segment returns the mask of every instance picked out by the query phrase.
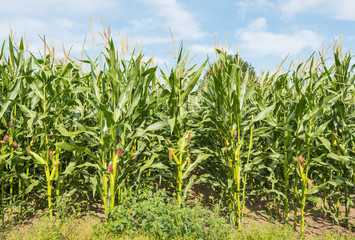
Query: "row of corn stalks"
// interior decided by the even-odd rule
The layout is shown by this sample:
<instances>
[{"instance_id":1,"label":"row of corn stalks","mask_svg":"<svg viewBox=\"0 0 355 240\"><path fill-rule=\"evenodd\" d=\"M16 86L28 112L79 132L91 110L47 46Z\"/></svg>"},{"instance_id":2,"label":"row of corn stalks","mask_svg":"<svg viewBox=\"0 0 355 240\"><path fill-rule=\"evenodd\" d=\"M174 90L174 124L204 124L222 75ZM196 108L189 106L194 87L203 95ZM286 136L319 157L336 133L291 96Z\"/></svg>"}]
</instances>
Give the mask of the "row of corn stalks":
<instances>
[{"instance_id":1,"label":"row of corn stalks","mask_svg":"<svg viewBox=\"0 0 355 240\"><path fill-rule=\"evenodd\" d=\"M166 72L153 65L152 59L146 60L141 53L121 60L112 40L107 40L104 52L95 60L88 56L78 64L71 60L61 61L50 54L39 57L25 51L22 40L16 47L11 39L3 44L0 53L0 135L1 139L0 170L0 209L3 222L16 216L19 221L25 218L29 207L42 198L46 199L46 206L51 217L62 199L73 199L78 196L89 201L102 201L107 216L114 207L121 202L125 192L133 186L143 187L151 182L168 184L172 187L177 203L181 205L185 202L193 185L202 181L210 183L223 194L223 199L231 214L231 221L242 229L246 203L257 197L265 199L273 211L287 223L291 222L303 232L305 228L305 213L316 208L324 212L324 216L350 227L351 221L350 211L354 200L355 140L355 79L350 52L343 55L339 45L333 50L333 63L325 62L321 53L318 59L313 57L297 66L295 70L266 75L257 79L249 77L248 72L242 72L237 58L232 59L222 50L217 50L218 60L209 67L202 90L195 91L208 62L197 68L189 66L189 56L181 47L175 54L176 64ZM88 66L91 71L83 71L83 65Z\"/></svg>"}]
</instances>

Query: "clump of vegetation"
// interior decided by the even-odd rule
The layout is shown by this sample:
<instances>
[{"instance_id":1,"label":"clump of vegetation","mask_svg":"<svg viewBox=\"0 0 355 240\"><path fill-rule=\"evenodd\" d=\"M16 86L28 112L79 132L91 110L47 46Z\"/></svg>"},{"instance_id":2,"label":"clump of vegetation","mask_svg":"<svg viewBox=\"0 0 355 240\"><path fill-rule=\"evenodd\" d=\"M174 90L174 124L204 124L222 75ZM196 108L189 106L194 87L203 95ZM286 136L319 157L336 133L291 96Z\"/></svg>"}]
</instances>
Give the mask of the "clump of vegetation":
<instances>
[{"instance_id":1,"label":"clump of vegetation","mask_svg":"<svg viewBox=\"0 0 355 240\"><path fill-rule=\"evenodd\" d=\"M210 210L202 207L196 197L194 204L182 207L172 198L167 196L166 192L162 190L154 192L152 190L146 191L139 190L125 196L124 201L118 206L114 210L111 214L108 220L108 227L113 231L133 236L138 232L147 233L154 238L163 239L224 239L228 237L233 230L233 226L229 224L225 218L221 216L219 205L215 205L214 209Z\"/></svg>"}]
</instances>

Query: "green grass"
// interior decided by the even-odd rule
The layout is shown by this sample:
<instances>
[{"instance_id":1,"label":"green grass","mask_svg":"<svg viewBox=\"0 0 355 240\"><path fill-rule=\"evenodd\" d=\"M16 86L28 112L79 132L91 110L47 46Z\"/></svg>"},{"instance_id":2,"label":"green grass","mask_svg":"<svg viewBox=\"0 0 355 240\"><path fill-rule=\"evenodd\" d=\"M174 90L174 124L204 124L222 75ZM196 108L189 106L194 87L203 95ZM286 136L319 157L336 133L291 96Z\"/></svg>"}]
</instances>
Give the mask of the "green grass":
<instances>
[{"instance_id":1,"label":"green grass","mask_svg":"<svg viewBox=\"0 0 355 240\"><path fill-rule=\"evenodd\" d=\"M34 220L30 225L18 225L10 228L4 232L0 232L0 239L9 240L16 240L20 239L27 240L59 240L63 239L78 240L101 239L110 240L123 240L130 239L141 240L160 239L151 235L147 232L141 231L136 231L129 234L122 233L120 234L110 230L105 222L100 221L100 219L94 216L87 216L80 219L68 218L61 220L51 220L46 216ZM300 234L294 231L290 226L272 225L270 226L254 225L249 230L241 231L234 228L223 239L243 239L247 240L258 239L266 239L270 240L277 239L297 240L300 239ZM306 237L306 239L336 239L340 240L344 239L355 239L353 236L340 235L340 234L332 232L327 232L320 236L316 236ZM207 239L205 238L197 238L191 234L176 238L177 239ZM209 238L212 239L222 239L220 238ZM222 231L226 229L219 229Z\"/></svg>"}]
</instances>

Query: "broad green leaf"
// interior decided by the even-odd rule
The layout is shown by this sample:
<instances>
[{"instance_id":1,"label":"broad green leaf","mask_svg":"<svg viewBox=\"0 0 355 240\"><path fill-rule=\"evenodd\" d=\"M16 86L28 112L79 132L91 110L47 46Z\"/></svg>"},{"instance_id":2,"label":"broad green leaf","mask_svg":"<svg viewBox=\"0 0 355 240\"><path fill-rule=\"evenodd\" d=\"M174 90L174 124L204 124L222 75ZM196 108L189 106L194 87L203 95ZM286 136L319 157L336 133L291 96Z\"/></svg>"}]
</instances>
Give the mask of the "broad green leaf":
<instances>
[{"instance_id":1,"label":"broad green leaf","mask_svg":"<svg viewBox=\"0 0 355 240\"><path fill-rule=\"evenodd\" d=\"M189 177L190 172L194 170L202 161L207 159L207 158L211 156L210 154L200 153L197 157L195 161L189 165L187 167L185 171L183 172L182 179L184 179L188 177Z\"/></svg>"},{"instance_id":2,"label":"broad green leaf","mask_svg":"<svg viewBox=\"0 0 355 240\"><path fill-rule=\"evenodd\" d=\"M338 161L345 162L350 161L350 158L351 157L338 155L334 153L328 153L327 156L333 159Z\"/></svg>"},{"instance_id":3,"label":"broad green leaf","mask_svg":"<svg viewBox=\"0 0 355 240\"><path fill-rule=\"evenodd\" d=\"M161 122L157 122L150 125L145 129L146 133L148 131L155 131L160 130L167 126L168 125L168 121L159 121Z\"/></svg>"},{"instance_id":4,"label":"broad green leaf","mask_svg":"<svg viewBox=\"0 0 355 240\"><path fill-rule=\"evenodd\" d=\"M318 138L322 143L325 148L330 152L332 152L331 147L331 146L330 142L326 139L322 137L318 137Z\"/></svg>"},{"instance_id":5,"label":"broad green leaf","mask_svg":"<svg viewBox=\"0 0 355 240\"><path fill-rule=\"evenodd\" d=\"M43 165L44 165L48 164L46 162L42 157L35 153L31 151L29 151L32 156L37 160L37 162Z\"/></svg>"},{"instance_id":6,"label":"broad green leaf","mask_svg":"<svg viewBox=\"0 0 355 240\"><path fill-rule=\"evenodd\" d=\"M268 107L267 107L263 110L255 117L253 121L256 122L262 120L269 115L274 108L275 106L273 105Z\"/></svg>"},{"instance_id":7,"label":"broad green leaf","mask_svg":"<svg viewBox=\"0 0 355 240\"><path fill-rule=\"evenodd\" d=\"M5 102L5 104L2 104L0 113L0 117L1 119L9 106L12 100L13 100L17 97L21 84L22 79L17 79L15 84L13 88L12 88L8 97Z\"/></svg>"}]
</instances>

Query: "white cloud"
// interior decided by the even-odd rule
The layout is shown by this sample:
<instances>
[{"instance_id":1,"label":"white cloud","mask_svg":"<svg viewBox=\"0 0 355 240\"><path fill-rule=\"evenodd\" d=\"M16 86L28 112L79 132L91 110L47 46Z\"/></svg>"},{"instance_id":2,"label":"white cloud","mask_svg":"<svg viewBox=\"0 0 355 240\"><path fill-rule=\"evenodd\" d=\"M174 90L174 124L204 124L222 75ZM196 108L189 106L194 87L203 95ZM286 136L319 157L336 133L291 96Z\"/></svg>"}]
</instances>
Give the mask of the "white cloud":
<instances>
[{"instance_id":1,"label":"white cloud","mask_svg":"<svg viewBox=\"0 0 355 240\"><path fill-rule=\"evenodd\" d=\"M284 15L288 17L292 17L299 13L307 12L316 13L320 13L331 18L336 19L342 20L355 21L355 0L336 0L338 1L330 0L289 0L281 2L280 8Z\"/></svg>"},{"instance_id":2,"label":"white cloud","mask_svg":"<svg viewBox=\"0 0 355 240\"><path fill-rule=\"evenodd\" d=\"M247 17L248 11L257 9L258 10L268 10L275 7L275 3L269 0L237 0L235 4L237 8L237 12L238 12L240 18L243 19L244 19L246 15Z\"/></svg>"},{"instance_id":3,"label":"white cloud","mask_svg":"<svg viewBox=\"0 0 355 240\"><path fill-rule=\"evenodd\" d=\"M65 29L69 29L74 28L77 24L73 21L67 18L62 18L64 19L59 19L55 20L54 24L60 28Z\"/></svg>"},{"instance_id":4,"label":"white cloud","mask_svg":"<svg viewBox=\"0 0 355 240\"><path fill-rule=\"evenodd\" d=\"M254 31L261 31L266 29L267 27L267 22L265 18L259 18L255 20L248 25L248 29L252 29Z\"/></svg>"},{"instance_id":5,"label":"white cloud","mask_svg":"<svg viewBox=\"0 0 355 240\"><path fill-rule=\"evenodd\" d=\"M306 30L300 30L296 32L288 34L284 33L275 33L267 31L267 24L265 19L260 18L250 23L247 27L243 29L239 29L236 33L236 37L240 42L240 49L246 50L254 55L262 56L267 55L273 55L277 56L284 57L289 53L292 55L296 55L300 53L305 49L310 49L314 50L320 47L323 41L323 37L312 31ZM251 26L255 26L259 27L254 30Z\"/></svg>"},{"instance_id":6,"label":"white cloud","mask_svg":"<svg viewBox=\"0 0 355 240\"><path fill-rule=\"evenodd\" d=\"M250 10L267 11L271 10L275 11L281 11L283 16L289 18L302 13L321 14L329 18L342 20L355 21L355 0L237 0L236 3L237 11L243 20Z\"/></svg>"},{"instance_id":7,"label":"white cloud","mask_svg":"<svg viewBox=\"0 0 355 240\"><path fill-rule=\"evenodd\" d=\"M170 43L173 42L172 38L166 37L167 38L161 37L154 37L144 36L143 35L142 40L143 45L154 44Z\"/></svg>"},{"instance_id":8,"label":"white cloud","mask_svg":"<svg viewBox=\"0 0 355 240\"><path fill-rule=\"evenodd\" d=\"M43 53L44 44L41 38L45 35L46 42L48 46L55 47L56 56L60 58L64 58L63 49L63 43L67 53L71 47L70 56L81 57L82 47L85 35L81 31L77 32L71 30L81 25L66 18L60 19L51 19L45 20L27 17L19 17L9 21L0 19L0 40L7 40L10 34L10 24L14 38L14 43L18 45L20 38L24 38L26 41L30 51L35 54Z\"/></svg>"},{"instance_id":9,"label":"white cloud","mask_svg":"<svg viewBox=\"0 0 355 240\"><path fill-rule=\"evenodd\" d=\"M137 30L145 30L154 28L154 26L158 23L152 18L145 18L138 20L139 19L134 19L129 21L131 25L131 27Z\"/></svg>"},{"instance_id":10,"label":"white cloud","mask_svg":"<svg viewBox=\"0 0 355 240\"><path fill-rule=\"evenodd\" d=\"M170 63L167 59L155 56L153 58L155 66L156 65L160 65L160 67L167 65L170 65Z\"/></svg>"},{"instance_id":11,"label":"white cloud","mask_svg":"<svg viewBox=\"0 0 355 240\"><path fill-rule=\"evenodd\" d=\"M331 1L331 8L330 10L334 9L334 12L330 11L330 15L331 13L335 19L346 20L355 21L355 1L353 0L340 0L336 1Z\"/></svg>"},{"instance_id":12,"label":"white cloud","mask_svg":"<svg viewBox=\"0 0 355 240\"><path fill-rule=\"evenodd\" d=\"M192 53L199 54L214 54L215 50L214 51L214 46L203 44L194 44L188 48Z\"/></svg>"},{"instance_id":13,"label":"white cloud","mask_svg":"<svg viewBox=\"0 0 355 240\"><path fill-rule=\"evenodd\" d=\"M242 42L241 47L252 51L257 54L264 55L273 54L271 55L285 56L289 53L292 55L299 54L302 50L306 48L317 49L320 45L322 41L322 38L312 31L302 30L291 34L276 34L269 32L248 32L242 33L240 38Z\"/></svg>"},{"instance_id":14,"label":"white cloud","mask_svg":"<svg viewBox=\"0 0 355 240\"><path fill-rule=\"evenodd\" d=\"M34 16L53 15L53 13L57 13L56 17L65 15L69 13L77 13L75 14L83 13L87 14L91 12L95 12L106 9L112 8L117 6L121 2L118 0L61 0L55 0L57 1L49 0L35 0L31 1L25 0L14 0L10 1L2 1L1 4L2 14L11 13L20 13Z\"/></svg>"},{"instance_id":15,"label":"white cloud","mask_svg":"<svg viewBox=\"0 0 355 240\"><path fill-rule=\"evenodd\" d=\"M94 28L98 25L102 27L99 23L101 20L97 15L104 11L115 8L120 4L121 0L74 0L59 0L55 1L39 0L28 1L24 0L14 0L10 1L2 1L1 6L2 14L0 18L0 41L8 38L10 32L9 23L15 33L17 38L24 35L25 31L28 40L35 44L42 45L41 41L38 36L45 34L48 40L53 39L58 47L61 48L62 44L71 45L77 45L82 44L86 33L90 34L90 25L88 13L92 15L92 23Z\"/></svg>"},{"instance_id":16,"label":"white cloud","mask_svg":"<svg viewBox=\"0 0 355 240\"><path fill-rule=\"evenodd\" d=\"M280 8L283 13L288 16L291 17L298 13L303 12L310 11L314 11L315 8L322 3L326 2L328 0L291 0L287 1L284 1L283 4L281 4Z\"/></svg>"},{"instance_id":17,"label":"white cloud","mask_svg":"<svg viewBox=\"0 0 355 240\"><path fill-rule=\"evenodd\" d=\"M193 15L182 7L176 0L142 0L153 6L155 10L154 12L156 15L164 18L166 22L163 24L167 26L165 28L170 27L175 37L181 39L192 40L196 40L202 38L207 34L201 28L199 24L195 19Z\"/></svg>"},{"instance_id":18,"label":"white cloud","mask_svg":"<svg viewBox=\"0 0 355 240\"><path fill-rule=\"evenodd\" d=\"M48 22L35 19L27 18L16 18L15 20L11 21L1 20L0 18L0 41L4 40L8 40L8 38L10 35L10 26L14 37L14 40L17 41L20 37L24 37L25 32L26 32L26 36L28 40L28 41L39 40L40 42L38 35L42 35L47 32L45 31L50 29Z\"/></svg>"},{"instance_id":19,"label":"white cloud","mask_svg":"<svg viewBox=\"0 0 355 240\"><path fill-rule=\"evenodd\" d=\"M111 28L111 37L116 40L121 38L122 40L124 39L126 43L128 40L128 44L139 45L137 46L145 47L151 45L158 45L163 44L170 43L174 42L170 35L165 36L167 37L160 36L156 36L159 34L151 34L154 33L154 30L145 32L140 30L133 27L132 28L126 27L128 28L122 28L118 29L114 28Z\"/></svg>"}]
</instances>

